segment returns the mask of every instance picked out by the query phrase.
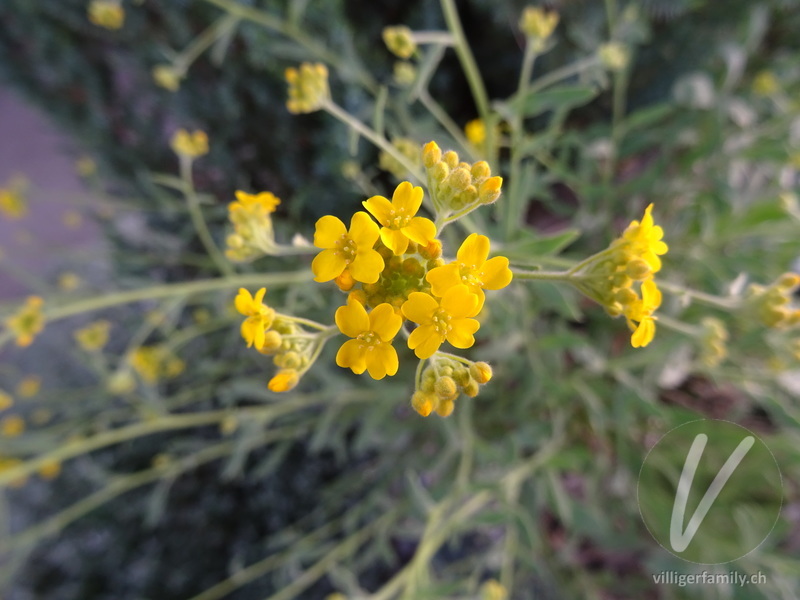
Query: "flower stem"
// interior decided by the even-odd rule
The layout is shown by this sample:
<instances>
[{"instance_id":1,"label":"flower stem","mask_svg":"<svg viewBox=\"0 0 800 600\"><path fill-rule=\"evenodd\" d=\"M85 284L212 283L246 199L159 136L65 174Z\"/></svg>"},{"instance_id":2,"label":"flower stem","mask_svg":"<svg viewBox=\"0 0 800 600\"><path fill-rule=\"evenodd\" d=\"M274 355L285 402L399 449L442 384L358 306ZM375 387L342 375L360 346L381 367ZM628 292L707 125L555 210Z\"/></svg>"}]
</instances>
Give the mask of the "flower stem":
<instances>
[{"instance_id":1,"label":"flower stem","mask_svg":"<svg viewBox=\"0 0 800 600\"><path fill-rule=\"evenodd\" d=\"M730 297L726 298L690 289L678 284L661 281L659 279L658 284L659 288L674 295L688 297L697 301L713 307L729 311L738 309L741 305L740 299Z\"/></svg>"},{"instance_id":2,"label":"flower stem","mask_svg":"<svg viewBox=\"0 0 800 600\"><path fill-rule=\"evenodd\" d=\"M576 278L568 271L522 271L514 270L514 279L548 281L561 281L570 282Z\"/></svg>"}]
</instances>

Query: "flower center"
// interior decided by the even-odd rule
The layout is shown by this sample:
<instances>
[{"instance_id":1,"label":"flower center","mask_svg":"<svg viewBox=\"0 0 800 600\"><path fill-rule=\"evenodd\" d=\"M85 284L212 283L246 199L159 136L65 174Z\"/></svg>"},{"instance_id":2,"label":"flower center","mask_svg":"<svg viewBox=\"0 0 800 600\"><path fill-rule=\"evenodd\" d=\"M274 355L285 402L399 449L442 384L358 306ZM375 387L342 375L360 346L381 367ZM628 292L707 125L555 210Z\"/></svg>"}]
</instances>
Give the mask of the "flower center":
<instances>
[{"instance_id":1,"label":"flower center","mask_svg":"<svg viewBox=\"0 0 800 600\"><path fill-rule=\"evenodd\" d=\"M388 227L392 229L401 229L404 227L408 226L411 219L411 215L407 215L405 207L398 209L391 209L389 213L388 223Z\"/></svg>"},{"instance_id":2,"label":"flower center","mask_svg":"<svg viewBox=\"0 0 800 600\"><path fill-rule=\"evenodd\" d=\"M357 246L355 242L345 234L343 234L341 239L337 243L337 248L336 253L344 258L347 264L350 264L355 258L357 250Z\"/></svg>"},{"instance_id":3,"label":"flower center","mask_svg":"<svg viewBox=\"0 0 800 600\"><path fill-rule=\"evenodd\" d=\"M432 323L439 334L444 336L451 331L452 327L450 323L451 317L445 310L440 308L433 315Z\"/></svg>"},{"instance_id":4,"label":"flower center","mask_svg":"<svg viewBox=\"0 0 800 600\"><path fill-rule=\"evenodd\" d=\"M482 287L483 284L479 275L476 273L477 269L475 265L467 265L463 263L459 263L459 271L461 282L469 287Z\"/></svg>"},{"instance_id":5,"label":"flower center","mask_svg":"<svg viewBox=\"0 0 800 600\"><path fill-rule=\"evenodd\" d=\"M376 332L372 331L367 331L360 334L357 339L361 344L362 348L366 347L367 350L371 350L375 347L381 342L380 338Z\"/></svg>"}]
</instances>

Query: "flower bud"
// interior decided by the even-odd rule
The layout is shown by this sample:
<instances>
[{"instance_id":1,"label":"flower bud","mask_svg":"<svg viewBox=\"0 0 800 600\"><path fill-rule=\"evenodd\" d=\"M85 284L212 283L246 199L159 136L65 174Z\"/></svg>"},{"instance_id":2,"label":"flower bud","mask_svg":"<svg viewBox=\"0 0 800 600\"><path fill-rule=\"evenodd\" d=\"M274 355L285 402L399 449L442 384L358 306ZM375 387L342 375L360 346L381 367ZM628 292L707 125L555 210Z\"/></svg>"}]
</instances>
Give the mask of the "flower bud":
<instances>
[{"instance_id":1,"label":"flower bud","mask_svg":"<svg viewBox=\"0 0 800 600\"><path fill-rule=\"evenodd\" d=\"M481 361L472 364L469 369L471 377L480 384L485 384L491 380L493 373L491 366L488 363Z\"/></svg>"}]
</instances>

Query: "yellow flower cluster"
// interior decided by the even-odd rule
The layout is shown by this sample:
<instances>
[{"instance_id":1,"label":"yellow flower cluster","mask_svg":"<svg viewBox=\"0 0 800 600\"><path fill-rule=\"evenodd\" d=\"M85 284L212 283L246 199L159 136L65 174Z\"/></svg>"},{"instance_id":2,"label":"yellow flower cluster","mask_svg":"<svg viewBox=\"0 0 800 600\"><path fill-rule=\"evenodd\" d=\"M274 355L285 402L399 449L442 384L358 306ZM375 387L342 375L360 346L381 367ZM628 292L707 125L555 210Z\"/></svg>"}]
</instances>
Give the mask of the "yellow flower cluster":
<instances>
[{"instance_id":1,"label":"yellow flower cluster","mask_svg":"<svg viewBox=\"0 0 800 600\"><path fill-rule=\"evenodd\" d=\"M646 208L642 221L633 221L618 239L613 242L608 249L591 257L579 265L572 282L582 292L602 305L611 316L623 315L632 331L631 343L633 347L645 347L651 342L655 334L655 310L660 306L662 297L653 276L662 268L659 256L668 252L668 246L663 240L663 229L653 223L652 204Z\"/></svg>"},{"instance_id":2,"label":"yellow flower cluster","mask_svg":"<svg viewBox=\"0 0 800 600\"><path fill-rule=\"evenodd\" d=\"M713 317L706 317L701 321L702 331L700 337L700 359L703 364L708 367L716 367L727 357L728 353L727 346L728 332L723 322Z\"/></svg>"},{"instance_id":3,"label":"yellow flower cluster","mask_svg":"<svg viewBox=\"0 0 800 600\"><path fill-rule=\"evenodd\" d=\"M288 92L287 109L294 114L310 113L319 110L330 97L328 82L328 71L326 66L320 63L302 63L299 68L290 67L285 70L285 78L289 86Z\"/></svg>"},{"instance_id":4,"label":"yellow flower cluster","mask_svg":"<svg viewBox=\"0 0 800 600\"><path fill-rule=\"evenodd\" d=\"M156 84L169 91L174 92L180 88L180 84L184 74L171 65L167 64L160 64L153 67L151 74Z\"/></svg>"},{"instance_id":5,"label":"yellow flower cluster","mask_svg":"<svg viewBox=\"0 0 800 600\"><path fill-rule=\"evenodd\" d=\"M417 51L417 45L414 39L412 30L406 26L398 25L400 26L393 26L385 27L382 33L383 40L390 52L399 58L404 59L410 58Z\"/></svg>"},{"instance_id":6,"label":"yellow flower cluster","mask_svg":"<svg viewBox=\"0 0 800 600\"><path fill-rule=\"evenodd\" d=\"M234 232L227 237L226 242L227 246L226 255L231 261L248 261L263 255L273 253L276 247L271 215L280 203L280 199L270 192L261 192L257 194L249 194L242 191L236 191L236 201L229 204L229 219L234 228Z\"/></svg>"},{"instance_id":7,"label":"yellow flower cluster","mask_svg":"<svg viewBox=\"0 0 800 600\"><path fill-rule=\"evenodd\" d=\"M123 8L118 0L92 0L87 7L87 15L90 22L98 26L111 30L120 29L124 23L125 14Z\"/></svg>"},{"instance_id":8,"label":"yellow flower cluster","mask_svg":"<svg viewBox=\"0 0 800 600\"><path fill-rule=\"evenodd\" d=\"M440 416L447 417L454 411L455 401L462 392L469 397L476 397L480 390L480 386L490 381L493 373L490 364L483 362L472 362L463 358L444 355L438 357L422 370L411 402L412 406L421 416L426 417L434 411Z\"/></svg>"},{"instance_id":9,"label":"yellow flower cluster","mask_svg":"<svg viewBox=\"0 0 800 600\"><path fill-rule=\"evenodd\" d=\"M560 18L558 13L553 11L547 11L542 8L538 7L526 7L523 11L519 24L520 29L530 40L534 44L537 51L541 51L544 47L544 43L549 39L559 22Z\"/></svg>"},{"instance_id":10,"label":"yellow flower cluster","mask_svg":"<svg viewBox=\"0 0 800 600\"><path fill-rule=\"evenodd\" d=\"M603 66L612 71L623 71L627 66L630 59L630 53L627 47L617 42L608 42L600 46L598 50L598 57Z\"/></svg>"},{"instance_id":11,"label":"yellow flower cluster","mask_svg":"<svg viewBox=\"0 0 800 600\"><path fill-rule=\"evenodd\" d=\"M170 350L163 346L143 346L136 349L129 358L130 365L143 381L151 385L157 383L159 379L176 377L182 373L186 364Z\"/></svg>"},{"instance_id":12,"label":"yellow flower cluster","mask_svg":"<svg viewBox=\"0 0 800 600\"><path fill-rule=\"evenodd\" d=\"M248 290L241 288L235 299L235 309L246 318L241 327L241 334L249 347L253 347L263 355L273 355L273 362L279 370L268 383L268 388L274 392L285 392L294 388L302 376L310 367L322 342L318 331L316 335L301 329L297 319L277 313L274 309L263 303L267 288L260 288L253 297Z\"/></svg>"},{"instance_id":13,"label":"yellow flower cluster","mask_svg":"<svg viewBox=\"0 0 800 600\"><path fill-rule=\"evenodd\" d=\"M208 153L209 147L207 134L201 130L196 130L191 133L184 129L178 129L171 139L171 147L175 153L181 157L185 157L191 159L197 158Z\"/></svg>"},{"instance_id":14,"label":"yellow flower cluster","mask_svg":"<svg viewBox=\"0 0 800 600\"><path fill-rule=\"evenodd\" d=\"M0 189L0 212L11 219L19 219L25 216L28 211L28 206L26 192L29 185L27 179L21 176L14 176L9 182L5 188Z\"/></svg>"},{"instance_id":15,"label":"yellow flower cluster","mask_svg":"<svg viewBox=\"0 0 800 600\"><path fill-rule=\"evenodd\" d=\"M479 161L472 164L461 162L457 153L453 151L442 152L436 142L430 142L423 147L422 156L428 179L428 187L431 192L433 204L440 215L452 215L452 219L461 217L482 205L493 203L500 197L502 183L502 177L492 176L489 164L485 161Z\"/></svg>"},{"instance_id":16,"label":"yellow flower cluster","mask_svg":"<svg viewBox=\"0 0 800 600\"><path fill-rule=\"evenodd\" d=\"M480 590L481 594L480 600L508 600L508 590L497 580L492 579L483 583Z\"/></svg>"},{"instance_id":17,"label":"yellow flower cluster","mask_svg":"<svg viewBox=\"0 0 800 600\"><path fill-rule=\"evenodd\" d=\"M463 243L453 261L446 263L441 257L441 245L434 222L418 215L423 201L423 190L406 181L397 186L391 200L375 195L362 203L368 212L355 212L348 229L337 217L323 216L316 224L314 245L322 249L311 264L317 282L335 280L340 289L350 292L346 304L336 311L336 323L340 331L352 339L344 343L337 355L337 364L358 374L367 371L375 380L395 374L398 368L398 356L392 344L405 319L417 325L408 336L408 345L420 360L432 359L425 376L419 380L413 406L423 415L435 410L445 416L452 411L452 402L461 390L473 396L477 391L475 380L488 381L486 374L471 378L468 369L436 354L445 341L458 348L471 348L479 323L475 318L481 310L485 301L484 289L501 289L510 283L512 276L506 257L489 258L489 238L472 233ZM431 378L441 377L447 370L461 373L446 390L435 391Z\"/></svg>"},{"instance_id":18,"label":"yellow flower cluster","mask_svg":"<svg viewBox=\"0 0 800 600\"><path fill-rule=\"evenodd\" d=\"M750 312L754 312L767 327L779 329L785 329L800 325L800 308L795 308L790 305L793 291L800 283L800 275L793 273L785 273L772 284L766 287L754 284L750 285L746 294L746 309Z\"/></svg>"},{"instance_id":19,"label":"yellow flower cluster","mask_svg":"<svg viewBox=\"0 0 800 600\"><path fill-rule=\"evenodd\" d=\"M35 296L31 296L26 299L25 303L18 313L8 318L4 323L8 328L16 337L16 342L18 346L25 347L30 345L38 334L43 330L45 323L45 318L42 312L42 307L44 303L41 297Z\"/></svg>"},{"instance_id":20,"label":"yellow flower cluster","mask_svg":"<svg viewBox=\"0 0 800 600\"><path fill-rule=\"evenodd\" d=\"M93 353L102 350L108 342L111 324L108 320L98 320L74 332L74 338L80 347L87 352Z\"/></svg>"}]
</instances>

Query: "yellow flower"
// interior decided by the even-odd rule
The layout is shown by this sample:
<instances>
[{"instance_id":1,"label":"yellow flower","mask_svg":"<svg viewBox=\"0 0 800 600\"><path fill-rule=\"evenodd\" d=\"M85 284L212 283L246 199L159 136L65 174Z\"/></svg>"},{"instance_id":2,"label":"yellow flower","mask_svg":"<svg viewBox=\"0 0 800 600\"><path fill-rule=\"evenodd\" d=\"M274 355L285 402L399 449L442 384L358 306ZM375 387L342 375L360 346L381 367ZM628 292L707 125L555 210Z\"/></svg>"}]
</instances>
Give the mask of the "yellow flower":
<instances>
[{"instance_id":1,"label":"yellow flower","mask_svg":"<svg viewBox=\"0 0 800 600\"><path fill-rule=\"evenodd\" d=\"M773 96L780 91L780 82L774 73L770 71L764 70L758 73L755 77L752 85L754 93L758 95L768 97Z\"/></svg>"},{"instance_id":2,"label":"yellow flower","mask_svg":"<svg viewBox=\"0 0 800 600\"><path fill-rule=\"evenodd\" d=\"M514 276L509 268L509 262L506 257L498 256L487 260L490 248L490 241L488 237L473 233L463 242L457 253L456 261L429 271L426 278L432 287L432 292L435 296L442 297L451 288L460 284L466 285L470 291L479 297L479 308L483 306L485 298L484 289L495 290L507 287Z\"/></svg>"},{"instance_id":3,"label":"yellow flower","mask_svg":"<svg viewBox=\"0 0 800 600\"><path fill-rule=\"evenodd\" d=\"M289 391L295 387L299 381L300 375L296 369L281 369L276 374L268 383L268 390L278 393Z\"/></svg>"},{"instance_id":4,"label":"yellow flower","mask_svg":"<svg viewBox=\"0 0 800 600\"><path fill-rule=\"evenodd\" d=\"M124 23L125 14L123 8L117 0L92 0L87 8L87 15L89 20L94 24L101 27L112 30L118 29L122 27Z\"/></svg>"},{"instance_id":5,"label":"yellow flower","mask_svg":"<svg viewBox=\"0 0 800 600\"><path fill-rule=\"evenodd\" d=\"M4 214L11 219L19 219L25 216L28 211L28 206L26 192L29 184L27 179L22 176L13 176L5 188L0 189L0 212Z\"/></svg>"},{"instance_id":6,"label":"yellow flower","mask_svg":"<svg viewBox=\"0 0 800 600\"><path fill-rule=\"evenodd\" d=\"M76 161L75 165L76 171L80 176L84 177L88 177L96 173L97 169L97 166L95 162L91 157L87 156L82 156Z\"/></svg>"},{"instance_id":7,"label":"yellow flower","mask_svg":"<svg viewBox=\"0 0 800 600\"><path fill-rule=\"evenodd\" d=\"M346 341L339 350L336 357L336 362L340 367L349 368L356 374L360 374L367 370L373 379L379 380L388 375L393 376L398 370L398 356L391 343L402 325L403 320L388 303L380 304L368 314L360 302L349 300L347 305L337 309L335 316L336 324L344 334L354 339Z\"/></svg>"},{"instance_id":8,"label":"yellow flower","mask_svg":"<svg viewBox=\"0 0 800 600\"><path fill-rule=\"evenodd\" d=\"M623 233L621 239L616 244L625 246L626 250L645 261L654 274L661 269L661 261L659 257L668 251L668 245L662 241L664 233L662 227L655 225L652 215L653 204L649 204L641 221L633 221Z\"/></svg>"},{"instance_id":9,"label":"yellow flower","mask_svg":"<svg viewBox=\"0 0 800 600\"><path fill-rule=\"evenodd\" d=\"M155 66L152 70L152 76L156 84L165 89L174 92L179 89L183 74L176 69L171 65L165 64L161 64Z\"/></svg>"},{"instance_id":10,"label":"yellow flower","mask_svg":"<svg viewBox=\"0 0 800 600\"><path fill-rule=\"evenodd\" d=\"M523 11L519 25L521 30L528 36L536 41L541 49L541 43L550 37L558 24L560 18L558 13L553 11L546 11L539 7L526 7Z\"/></svg>"},{"instance_id":11,"label":"yellow flower","mask_svg":"<svg viewBox=\"0 0 800 600\"><path fill-rule=\"evenodd\" d=\"M334 216L327 215L317 220L314 238L314 246L324 249L312 260L312 270L315 276L314 280L318 282L329 281L336 278L347 268L355 280L364 283L375 283L384 267L384 260L373 247L380 234L379 229L366 212L360 211L354 214L348 231L342 221Z\"/></svg>"},{"instance_id":12,"label":"yellow flower","mask_svg":"<svg viewBox=\"0 0 800 600\"><path fill-rule=\"evenodd\" d=\"M57 461L49 460L44 463L38 468L38 473L42 479L47 480L51 480L55 478L60 474L61 470L61 464Z\"/></svg>"},{"instance_id":13,"label":"yellow flower","mask_svg":"<svg viewBox=\"0 0 800 600\"><path fill-rule=\"evenodd\" d=\"M328 71L324 64L317 63L302 63L299 68L288 67L285 72L285 78L289 86L288 92L287 109L293 114L309 113L320 109L328 99L330 94L328 84Z\"/></svg>"},{"instance_id":14,"label":"yellow flower","mask_svg":"<svg viewBox=\"0 0 800 600\"><path fill-rule=\"evenodd\" d=\"M41 378L32 374L22 379L17 386L16 390L18 395L23 398L30 398L38 394L41 388Z\"/></svg>"},{"instance_id":15,"label":"yellow flower","mask_svg":"<svg viewBox=\"0 0 800 600\"><path fill-rule=\"evenodd\" d=\"M404 181L397 186L390 202L387 198L380 196L374 196L363 202L363 206L379 221L382 226L380 233L381 240L395 255L403 255L406 251L410 240L424 247L431 243L436 234L436 228L433 222L426 218L415 216L421 206L423 195L422 187L414 187L410 182Z\"/></svg>"},{"instance_id":16,"label":"yellow flower","mask_svg":"<svg viewBox=\"0 0 800 600\"><path fill-rule=\"evenodd\" d=\"M631 343L634 348L647 346L654 337L656 328L655 323L656 318L651 315L661 305L662 295L654 280L651 278L641 283L641 299L637 299L624 307L624 314L628 324L632 331Z\"/></svg>"},{"instance_id":17,"label":"yellow flower","mask_svg":"<svg viewBox=\"0 0 800 600\"><path fill-rule=\"evenodd\" d=\"M74 333L74 338L81 348L88 352L96 352L102 349L108 342L111 324L108 320L100 320L92 323Z\"/></svg>"},{"instance_id":18,"label":"yellow flower","mask_svg":"<svg viewBox=\"0 0 800 600\"><path fill-rule=\"evenodd\" d=\"M385 27L382 33L383 40L389 50L397 57L403 59L407 59L411 57L417 49L417 45L413 37L412 31L406 26L393 26Z\"/></svg>"},{"instance_id":19,"label":"yellow flower","mask_svg":"<svg viewBox=\"0 0 800 600\"><path fill-rule=\"evenodd\" d=\"M275 310L262 303L267 288L261 288L254 297L245 288L241 288L235 300L236 311L247 317L241 326L241 335L247 343L248 348L252 346L259 350L264 347L266 331L271 327L275 317Z\"/></svg>"},{"instance_id":20,"label":"yellow flower","mask_svg":"<svg viewBox=\"0 0 800 600\"><path fill-rule=\"evenodd\" d=\"M474 146L480 146L486 140L486 126L482 119L478 118L470 121L466 124L464 130L467 138Z\"/></svg>"},{"instance_id":21,"label":"yellow flower","mask_svg":"<svg viewBox=\"0 0 800 600\"><path fill-rule=\"evenodd\" d=\"M250 194L238 189L235 193L237 200L229 204L229 211L244 210L251 210L262 211L267 214L275 212L277 206L281 203L280 199L270 192L266 191L255 194Z\"/></svg>"},{"instance_id":22,"label":"yellow flower","mask_svg":"<svg viewBox=\"0 0 800 600\"><path fill-rule=\"evenodd\" d=\"M409 348L415 351L416 356L421 359L429 358L436 352L445 339L457 348L470 348L475 342L473 335L479 328L479 322L473 318L480 310L480 300L466 285L460 284L448 289L440 300L422 292L413 292L402 306L402 312L405 317L419 325L411 334L408 341Z\"/></svg>"},{"instance_id":23,"label":"yellow flower","mask_svg":"<svg viewBox=\"0 0 800 600\"><path fill-rule=\"evenodd\" d=\"M43 330L45 322L41 309L44 300L37 296L30 296L18 313L6 320L5 324L16 336L16 342L18 346L25 347L30 345L33 341L36 335Z\"/></svg>"},{"instance_id":24,"label":"yellow flower","mask_svg":"<svg viewBox=\"0 0 800 600\"><path fill-rule=\"evenodd\" d=\"M13 397L7 393L0 389L0 411L3 411L13 406L14 402Z\"/></svg>"},{"instance_id":25,"label":"yellow flower","mask_svg":"<svg viewBox=\"0 0 800 600\"><path fill-rule=\"evenodd\" d=\"M492 579L485 581L480 590L481 594L481 600L507 600L508 596L508 590L497 580Z\"/></svg>"},{"instance_id":26,"label":"yellow flower","mask_svg":"<svg viewBox=\"0 0 800 600\"><path fill-rule=\"evenodd\" d=\"M137 348L129 358L129 362L133 368L146 383L155 384L161 376L165 376L169 378L175 377L181 373L185 367L184 362L173 354L170 350L164 347L151 346Z\"/></svg>"},{"instance_id":27,"label":"yellow flower","mask_svg":"<svg viewBox=\"0 0 800 600\"><path fill-rule=\"evenodd\" d=\"M624 70L627 66L630 58L630 54L628 48L622 44L617 42L608 42L600 46L598 50L598 56L602 64L611 71L619 71Z\"/></svg>"},{"instance_id":28,"label":"yellow flower","mask_svg":"<svg viewBox=\"0 0 800 600\"><path fill-rule=\"evenodd\" d=\"M25 421L19 415L12 415L0 421L0 435L7 437L16 437L22 434L25 429Z\"/></svg>"},{"instance_id":29,"label":"yellow flower","mask_svg":"<svg viewBox=\"0 0 800 600\"><path fill-rule=\"evenodd\" d=\"M207 134L201 130L196 130L191 133L184 129L179 129L173 136L171 140L171 147L176 154L190 158L196 158L207 154L209 150L208 139Z\"/></svg>"}]
</instances>

